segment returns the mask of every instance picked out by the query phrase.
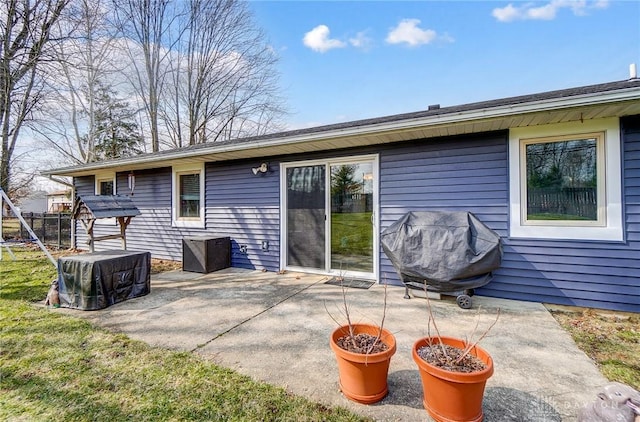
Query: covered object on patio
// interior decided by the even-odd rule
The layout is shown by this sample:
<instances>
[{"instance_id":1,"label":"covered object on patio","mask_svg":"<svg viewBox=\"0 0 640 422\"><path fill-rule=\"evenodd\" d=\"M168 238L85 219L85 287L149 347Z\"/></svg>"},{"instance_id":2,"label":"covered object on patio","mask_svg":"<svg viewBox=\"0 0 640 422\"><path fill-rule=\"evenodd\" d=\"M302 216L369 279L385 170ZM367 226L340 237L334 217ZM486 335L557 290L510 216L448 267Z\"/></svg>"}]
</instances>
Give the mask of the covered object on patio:
<instances>
[{"instance_id":1,"label":"covered object on patio","mask_svg":"<svg viewBox=\"0 0 640 422\"><path fill-rule=\"evenodd\" d=\"M150 268L151 254L147 252L132 252L116 250L112 250L59 258L58 263L58 287L61 306L85 310L93 310L102 309L114 304L150 293Z\"/></svg>"},{"instance_id":2,"label":"covered object on patio","mask_svg":"<svg viewBox=\"0 0 640 422\"><path fill-rule=\"evenodd\" d=\"M423 289L426 284L430 290L446 293L460 292L484 286L491 280L492 272L500 267L503 253L500 236L481 222L471 212L457 211L418 211L407 213L382 232L381 241L384 252L391 261L407 288Z\"/></svg>"}]
</instances>

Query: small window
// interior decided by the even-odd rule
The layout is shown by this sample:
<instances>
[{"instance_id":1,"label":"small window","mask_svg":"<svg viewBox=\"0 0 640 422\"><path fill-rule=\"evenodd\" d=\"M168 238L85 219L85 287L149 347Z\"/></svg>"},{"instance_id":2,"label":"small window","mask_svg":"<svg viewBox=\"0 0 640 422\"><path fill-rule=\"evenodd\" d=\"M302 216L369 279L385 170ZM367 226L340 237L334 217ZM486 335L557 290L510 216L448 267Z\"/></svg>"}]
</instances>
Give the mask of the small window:
<instances>
[{"instance_id":1,"label":"small window","mask_svg":"<svg viewBox=\"0 0 640 422\"><path fill-rule=\"evenodd\" d=\"M523 223L533 225L604 225L605 220L603 163L604 159L604 132L591 134L573 135L561 137L526 140L521 141L523 181L522 197L523 211Z\"/></svg>"},{"instance_id":2,"label":"small window","mask_svg":"<svg viewBox=\"0 0 640 422\"><path fill-rule=\"evenodd\" d=\"M179 187L180 185L179 196L180 203L179 206L179 217L184 218L198 218L200 215L200 173L195 173L193 174L179 174Z\"/></svg>"},{"instance_id":3,"label":"small window","mask_svg":"<svg viewBox=\"0 0 640 422\"><path fill-rule=\"evenodd\" d=\"M621 144L618 118L608 118L565 123L515 128L511 129L509 136L510 226L509 237L516 238L618 241L623 241L622 207Z\"/></svg>"},{"instance_id":4,"label":"small window","mask_svg":"<svg viewBox=\"0 0 640 422\"><path fill-rule=\"evenodd\" d=\"M95 195L116 195L115 173L111 172L107 173L103 173L95 175Z\"/></svg>"},{"instance_id":5,"label":"small window","mask_svg":"<svg viewBox=\"0 0 640 422\"><path fill-rule=\"evenodd\" d=\"M114 185L113 180L105 180L99 182L99 195L114 195Z\"/></svg>"},{"instance_id":6,"label":"small window","mask_svg":"<svg viewBox=\"0 0 640 422\"><path fill-rule=\"evenodd\" d=\"M173 168L172 189L173 205L172 207L173 225L177 227L195 227L204 228L204 168L202 164L194 166L182 166Z\"/></svg>"}]
</instances>

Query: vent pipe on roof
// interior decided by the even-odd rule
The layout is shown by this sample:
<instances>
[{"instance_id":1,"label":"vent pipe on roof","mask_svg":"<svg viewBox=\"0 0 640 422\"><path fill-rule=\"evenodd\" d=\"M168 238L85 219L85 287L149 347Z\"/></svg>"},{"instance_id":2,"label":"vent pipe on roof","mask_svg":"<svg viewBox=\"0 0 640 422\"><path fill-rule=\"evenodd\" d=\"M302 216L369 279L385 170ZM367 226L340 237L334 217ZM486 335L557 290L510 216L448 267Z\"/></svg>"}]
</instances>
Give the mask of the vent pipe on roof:
<instances>
[{"instance_id":1,"label":"vent pipe on roof","mask_svg":"<svg viewBox=\"0 0 640 422\"><path fill-rule=\"evenodd\" d=\"M631 63L629 67L629 71L630 75L629 79L631 80L638 79L637 72L636 64L635 63Z\"/></svg>"},{"instance_id":2,"label":"vent pipe on roof","mask_svg":"<svg viewBox=\"0 0 640 422\"><path fill-rule=\"evenodd\" d=\"M440 104L432 104L434 105L429 105L428 108L429 111L436 110L440 109Z\"/></svg>"}]
</instances>

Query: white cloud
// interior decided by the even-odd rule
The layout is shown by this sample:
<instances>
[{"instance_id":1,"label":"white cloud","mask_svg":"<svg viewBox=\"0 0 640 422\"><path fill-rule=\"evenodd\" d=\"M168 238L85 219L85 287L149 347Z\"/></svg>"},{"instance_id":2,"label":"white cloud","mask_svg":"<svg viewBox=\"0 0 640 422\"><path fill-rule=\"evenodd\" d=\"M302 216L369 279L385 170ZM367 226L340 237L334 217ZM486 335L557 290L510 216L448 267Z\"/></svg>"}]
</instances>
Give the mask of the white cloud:
<instances>
[{"instance_id":1,"label":"white cloud","mask_svg":"<svg viewBox=\"0 0 640 422\"><path fill-rule=\"evenodd\" d=\"M367 36L366 31L361 31L356 34L356 36L349 39L349 43L354 47L359 48L364 50L368 50L371 46L373 42L371 38Z\"/></svg>"},{"instance_id":2,"label":"white cloud","mask_svg":"<svg viewBox=\"0 0 640 422\"><path fill-rule=\"evenodd\" d=\"M429 43L435 40L437 36L436 31L429 29L421 29L418 25L422 22L417 19L403 19L396 27L391 29L385 41L390 44L400 44L405 43L411 46L415 46Z\"/></svg>"},{"instance_id":3,"label":"white cloud","mask_svg":"<svg viewBox=\"0 0 640 422\"><path fill-rule=\"evenodd\" d=\"M602 9L608 7L609 0L597 0L593 1L581 0L552 0L546 4L538 5L535 3L527 3L517 7L513 6L511 3L502 8L496 8L492 11L492 15L499 21L504 22L510 22L518 20L551 20L555 19L560 9L571 9L574 15L579 16L585 15L589 9Z\"/></svg>"},{"instance_id":4,"label":"white cloud","mask_svg":"<svg viewBox=\"0 0 640 422\"><path fill-rule=\"evenodd\" d=\"M346 45L344 42L337 39L330 39L330 29L325 25L318 25L310 31L305 34L303 40L304 45L315 51L323 53L331 49L345 47Z\"/></svg>"}]
</instances>

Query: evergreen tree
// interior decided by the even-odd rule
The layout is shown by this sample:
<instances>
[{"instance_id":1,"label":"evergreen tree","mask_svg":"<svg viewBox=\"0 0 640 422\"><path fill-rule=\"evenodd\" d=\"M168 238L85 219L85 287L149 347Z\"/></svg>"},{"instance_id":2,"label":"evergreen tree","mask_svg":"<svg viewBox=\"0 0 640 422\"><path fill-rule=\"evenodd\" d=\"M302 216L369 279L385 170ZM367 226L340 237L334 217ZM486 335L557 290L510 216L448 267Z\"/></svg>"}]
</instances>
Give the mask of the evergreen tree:
<instances>
[{"instance_id":1,"label":"evergreen tree","mask_svg":"<svg viewBox=\"0 0 640 422\"><path fill-rule=\"evenodd\" d=\"M97 90L95 109L95 127L92 134L88 134L83 137L86 144L93 138L93 161L98 161L123 157L128 157L142 153L143 139L139 132L138 125L132 121L134 114L127 103L117 98L115 91L109 87L99 83Z\"/></svg>"},{"instance_id":2,"label":"evergreen tree","mask_svg":"<svg viewBox=\"0 0 640 422\"><path fill-rule=\"evenodd\" d=\"M336 212L343 212L344 205L346 196L359 192L362 188L362 184L355 180L356 165L341 165L336 167L332 167L331 184L331 193Z\"/></svg>"}]
</instances>

